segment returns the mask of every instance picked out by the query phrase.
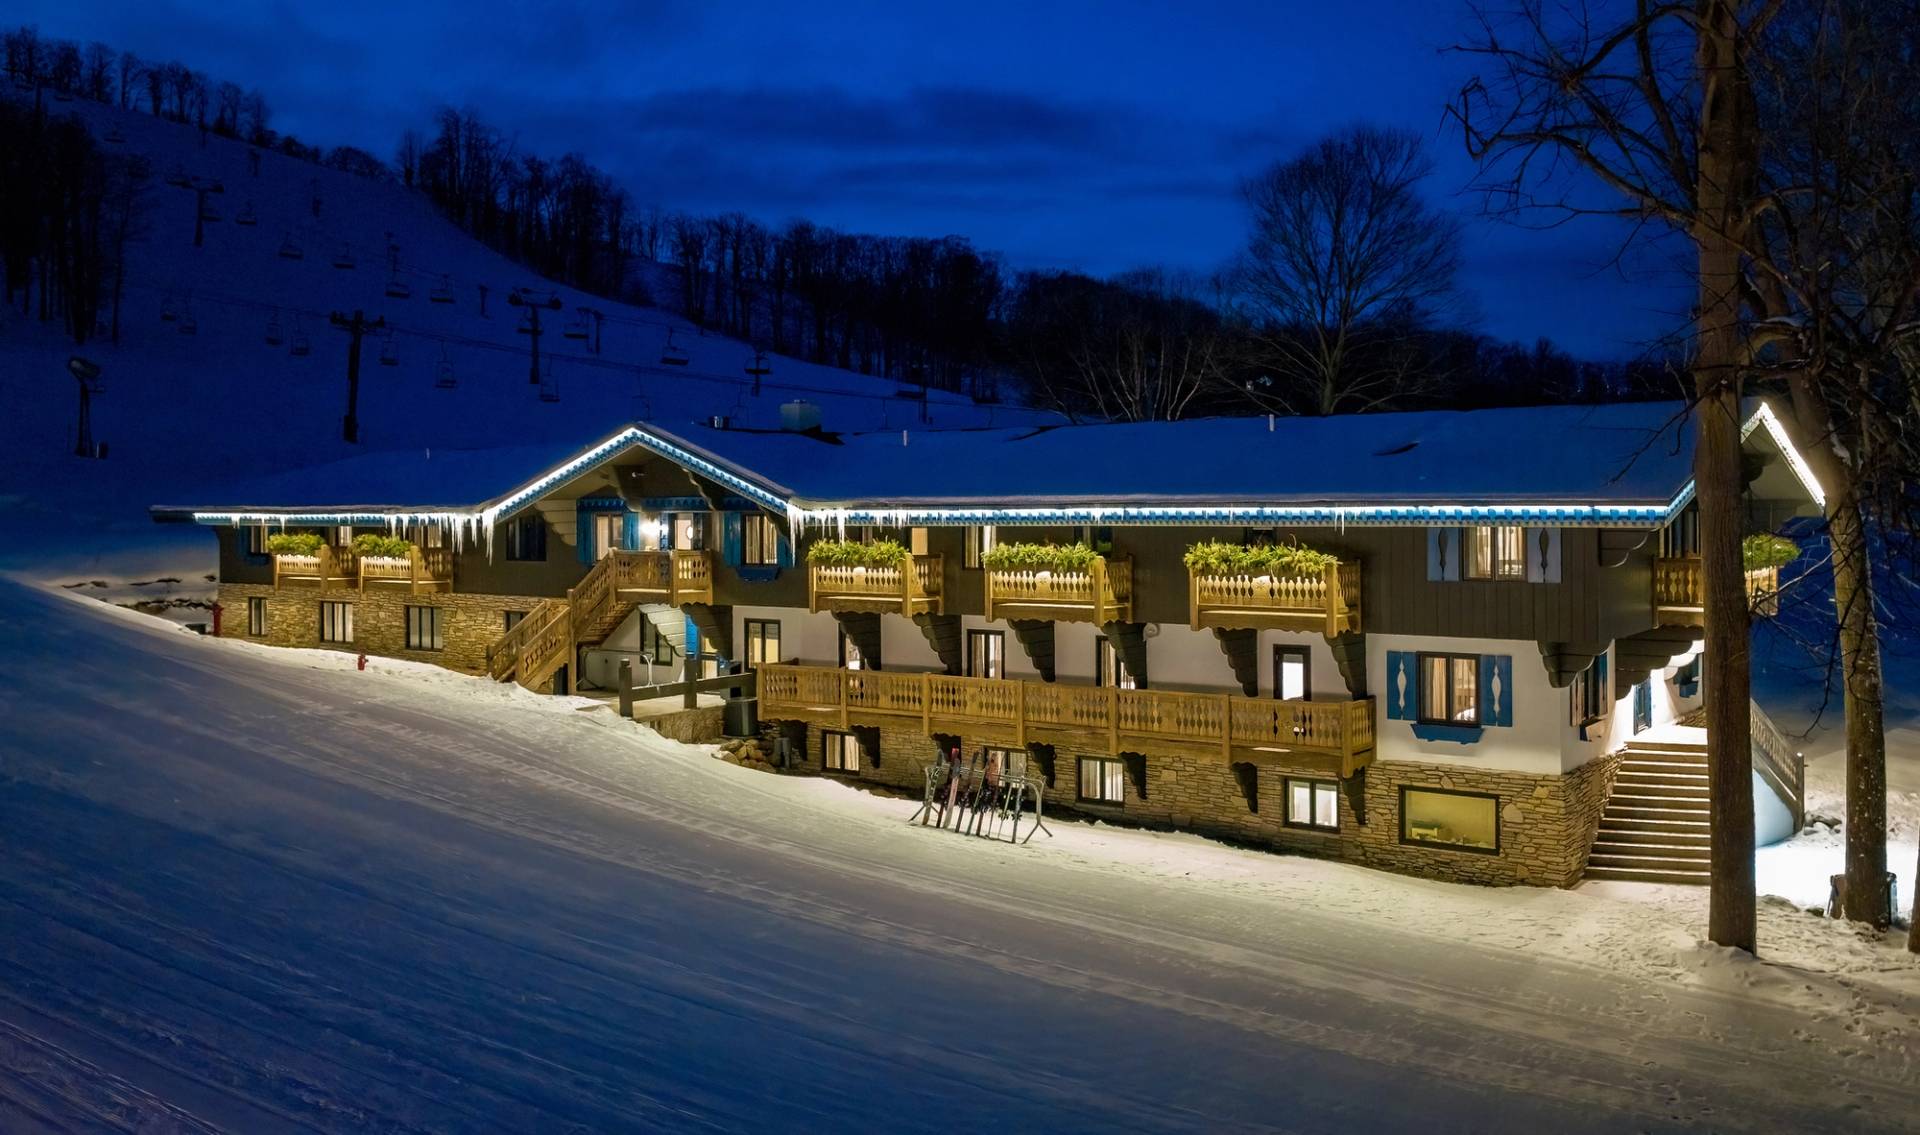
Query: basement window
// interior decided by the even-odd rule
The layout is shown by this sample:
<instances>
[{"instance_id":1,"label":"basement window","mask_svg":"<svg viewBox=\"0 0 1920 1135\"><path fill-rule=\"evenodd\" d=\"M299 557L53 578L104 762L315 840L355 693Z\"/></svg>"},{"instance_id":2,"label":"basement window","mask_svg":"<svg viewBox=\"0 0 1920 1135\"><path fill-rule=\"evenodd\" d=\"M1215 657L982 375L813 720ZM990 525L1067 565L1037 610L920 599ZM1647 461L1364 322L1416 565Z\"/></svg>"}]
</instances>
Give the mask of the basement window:
<instances>
[{"instance_id":1,"label":"basement window","mask_svg":"<svg viewBox=\"0 0 1920 1135\"><path fill-rule=\"evenodd\" d=\"M856 773L860 772L860 749L857 739L850 733L834 731L823 731L822 736L823 769L829 772Z\"/></svg>"},{"instance_id":2,"label":"basement window","mask_svg":"<svg viewBox=\"0 0 1920 1135\"><path fill-rule=\"evenodd\" d=\"M1491 854L1499 853L1499 799L1496 795L1402 786L1400 790L1401 843Z\"/></svg>"},{"instance_id":3,"label":"basement window","mask_svg":"<svg viewBox=\"0 0 1920 1135\"><path fill-rule=\"evenodd\" d=\"M1078 759L1078 798L1085 803L1122 804L1124 800L1124 785L1125 779L1124 762L1115 758L1089 757L1083 756Z\"/></svg>"},{"instance_id":4,"label":"basement window","mask_svg":"<svg viewBox=\"0 0 1920 1135\"><path fill-rule=\"evenodd\" d=\"M322 643L349 644L353 642L353 604L349 602L324 601L319 604L320 614L319 638Z\"/></svg>"},{"instance_id":5,"label":"basement window","mask_svg":"<svg viewBox=\"0 0 1920 1135\"><path fill-rule=\"evenodd\" d=\"M1284 822L1285 826L1334 831L1339 830L1338 785L1333 781L1286 777L1284 781L1285 813Z\"/></svg>"}]
</instances>

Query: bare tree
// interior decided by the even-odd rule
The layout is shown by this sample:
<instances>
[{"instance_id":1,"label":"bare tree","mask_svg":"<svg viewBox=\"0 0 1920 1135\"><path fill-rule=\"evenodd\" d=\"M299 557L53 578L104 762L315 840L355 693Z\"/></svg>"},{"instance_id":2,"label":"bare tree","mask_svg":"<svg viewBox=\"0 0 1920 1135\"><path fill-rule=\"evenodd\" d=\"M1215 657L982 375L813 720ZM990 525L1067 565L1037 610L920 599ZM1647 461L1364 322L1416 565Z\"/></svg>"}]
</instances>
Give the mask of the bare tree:
<instances>
[{"instance_id":1,"label":"bare tree","mask_svg":"<svg viewBox=\"0 0 1920 1135\"><path fill-rule=\"evenodd\" d=\"M116 53L104 43L92 42L84 50L84 89L87 97L99 102L111 104L113 100Z\"/></svg>"},{"instance_id":2,"label":"bare tree","mask_svg":"<svg viewBox=\"0 0 1920 1135\"><path fill-rule=\"evenodd\" d=\"M117 69L118 91L118 105L123 109L131 109L138 97L141 86L146 81L147 71L145 64L135 53L128 51L120 54Z\"/></svg>"},{"instance_id":3,"label":"bare tree","mask_svg":"<svg viewBox=\"0 0 1920 1135\"><path fill-rule=\"evenodd\" d=\"M1111 421L1175 420L1186 416L1204 393L1223 384L1233 339L1217 309L1203 301L1199 282L1155 268L1128 273L1109 281L1071 273L1028 273L1020 278L1008 316L1008 332L1017 365L1037 394L1072 419L1088 416Z\"/></svg>"},{"instance_id":4,"label":"bare tree","mask_svg":"<svg viewBox=\"0 0 1920 1135\"><path fill-rule=\"evenodd\" d=\"M1422 200L1418 188L1431 169L1417 134L1362 126L1328 138L1247 182L1242 191L1252 214L1252 232L1237 276L1265 360L1282 384L1275 395L1288 409L1317 414L1374 409L1408 393L1422 378L1402 347L1429 317L1453 305L1460 247L1457 223Z\"/></svg>"}]
</instances>

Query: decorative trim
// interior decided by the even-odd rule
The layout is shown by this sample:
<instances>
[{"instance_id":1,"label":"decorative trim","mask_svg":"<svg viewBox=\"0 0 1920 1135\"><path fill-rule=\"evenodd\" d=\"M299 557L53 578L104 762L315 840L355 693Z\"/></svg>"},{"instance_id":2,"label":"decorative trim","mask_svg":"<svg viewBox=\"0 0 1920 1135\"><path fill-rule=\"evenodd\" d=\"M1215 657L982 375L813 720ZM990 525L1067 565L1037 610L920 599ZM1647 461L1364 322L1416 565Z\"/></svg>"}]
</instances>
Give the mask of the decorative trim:
<instances>
[{"instance_id":1,"label":"decorative trim","mask_svg":"<svg viewBox=\"0 0 1920 1135\"><path fill-rule=\"evenodd\" d=\"M1449 742L1463 744L1473 744L1480 741L1484 732L1485 726L1463 726L1426 723L1413 723L1412 728L1413 735L1420 740L1432 742Z\"/></svg>"}]
</instances>

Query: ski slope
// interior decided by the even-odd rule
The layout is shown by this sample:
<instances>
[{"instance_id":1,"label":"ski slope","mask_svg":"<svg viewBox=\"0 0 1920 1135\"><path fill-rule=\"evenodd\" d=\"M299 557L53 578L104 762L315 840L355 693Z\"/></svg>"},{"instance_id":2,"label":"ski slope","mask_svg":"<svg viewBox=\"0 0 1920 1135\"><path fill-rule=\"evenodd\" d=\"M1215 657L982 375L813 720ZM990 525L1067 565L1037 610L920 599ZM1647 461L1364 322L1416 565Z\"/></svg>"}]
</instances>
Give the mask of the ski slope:
<instances>
[{"instance_id":1,"label":"ski slope","mask_svg":"<svg viewBox=\"0 0 1920 1135\"><path fill-rule=\"evenodd\" d=\"M1861 937L1773 902L1762 908L1763 963L1699 945L1699 913L1570 892L1453 887L1171 836L1065 823L1022 848L906 825L911 803L868 796L826 779L776 777L731 766L584 705L403 663L213 641L104 605L0 583L0 907L0 1130L331 1131L1072 1131L1908 1131L1920 1100L1920 968L1891 937Z\"/></svg>"},{"instance_id":2,"label":"ski slope","mask_svg":"<svg viewBox=\"0 0 1920 1135\"><path fill-rule=\"evenodd\" d=\"M139 113L78 100L49 107L82 118L107 150L145 157L153 168L142 237L131 246L120 346L99 340L76 351L102 365L104 389L93 403L94 437L109 447L106 462L73 459L77 389L65 366L76 349L59 329L0 306L0 366L9 412L0 418L0 562L23 563L42 547L74 565L187 536L153 532L141 509L160 499L184 499L233 479L336 460L358 451L589 442L634 419L677 426L722 415L747 428L776 428L782 404L800 398L819 405L826 428L841 431L957 428L1054 420L1049 414L934 391L922 416L916 388L773 355L757 395L747 371L754 346L701 331L667 310L613 304L539 279L463 234L414 192L263 151L255 174L247 145ZM357 311L387 320L395 366L383 365L384 335L364 341L359 406L362 446L341 442L348 335L327 326L328 313ZM543 312L542 371L554 377L558 402L543 401L529 379L529 342L507 295L520 286L558 296L563 310ZM196 195L169 178L218 180L202 248L193 244ZM598 344L565 335L583 304L603 311ZM669 334L688 359L684 366L662 365ZM457 385L438 387L443 362ZM387 295L393 282L409 291L405 299ZM310 353L291 353L302 335ZM451 303L432 302L443 286Z\"/></svg>"}]
</instances>

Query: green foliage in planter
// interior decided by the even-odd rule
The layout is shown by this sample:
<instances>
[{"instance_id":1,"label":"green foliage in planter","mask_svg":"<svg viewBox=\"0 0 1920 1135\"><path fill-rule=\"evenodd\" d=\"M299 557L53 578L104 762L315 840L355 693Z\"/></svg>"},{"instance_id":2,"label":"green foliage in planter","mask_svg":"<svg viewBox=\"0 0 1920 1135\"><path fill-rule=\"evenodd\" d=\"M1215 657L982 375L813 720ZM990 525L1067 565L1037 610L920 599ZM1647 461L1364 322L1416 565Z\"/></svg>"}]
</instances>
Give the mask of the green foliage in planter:
<instances>
[{"instance_id":1,"label":"green foliage in planter","mask_svg":"<svg viewBox=\"0 0 1920 1135\"><path fill-rule=\"evenodd\" d=\"M997 544L983 555L982 562L987 569L995 571L1025 570L1042 571L1082 572L1089 571L1098 554L1083 541L1068 545L1010 542Z\"/></svg>"},{"instance_id":2,"label":"green foliage in planter","mask_svg":"<svg viewBox=\"0 0 1920 1135\"><path fill-rule=\"evenodd\" d=\"M1743 566L1748 570L1783 567L1797 560L1801 550L1792 540L1776 535L1760 533L1748 536L1742 542Z\"/></svg>"},{"instance_id":3,"label":"green foliage in planter","mask_svg":"<svg viewBox=\"0 0 1920 1135\"><path fill-rule=\"evenodd\" d=\"M368 533L364 533L355 537L352 543L353 550L357 556L380 558L405 558L409 556L414 546L412 542L401 537Z\"/></svg>"},{"instance_id":4,"label":"green foliage in planter","mask_svg":"<svg viewBox=\"0 0 1920 1135\"><path fill-rule=\"evenodd\" d=\"M1245 545L1220 541L1205 541L1190 546L1183 557L1187 568L1203 575L1292 578L1320 576L1340 562L1337 556L1299 545Z\"/></svg>"},{"instance_id":5,"label":"green foliage in planter","mask_svg":"<svg viewBox=\"0 0 1920 1135\"><path fill-rule=\"evenodd\" d=\"M836 567L901 567L909 560L909 548L890 538L869 542L838 540L818 540L809 545L807 558L810 565Z\"/></svg>"},{"instance_id":6,"label":"green foliage in planter","mask_svg":"<svg viewBox=\"0 0 1920 1135\"><path fill-rule=\"evenodd\" d=\"M325 542L321 536L315 533L277 533L269 536L266 545L268 552L274 555L288 555L311 556L317 555Z\"/></svg>"}]
</instances>

